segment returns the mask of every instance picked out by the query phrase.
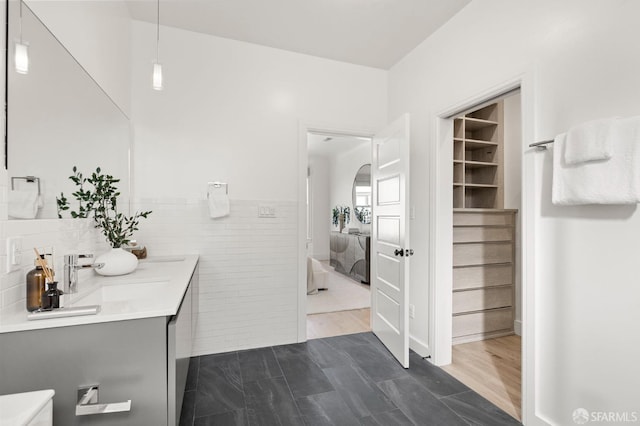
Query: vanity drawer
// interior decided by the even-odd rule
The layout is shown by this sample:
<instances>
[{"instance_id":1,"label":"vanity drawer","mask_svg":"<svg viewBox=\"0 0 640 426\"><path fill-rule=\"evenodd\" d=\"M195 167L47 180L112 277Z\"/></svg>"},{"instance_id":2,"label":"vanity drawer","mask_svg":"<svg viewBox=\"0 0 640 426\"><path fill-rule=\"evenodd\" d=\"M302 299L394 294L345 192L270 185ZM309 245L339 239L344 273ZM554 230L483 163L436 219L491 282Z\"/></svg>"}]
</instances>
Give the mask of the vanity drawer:
<instances>
[{"instance_id":1,"label":"vanity drawer","mask_svg":"<svg viewBox=\"0 0 640 426\"><path fill-rule=\"evenodd\" d=\"M513 286L507 286L503 287L495 287L482 289L459 291L454 291L453 296L453 314L477 311L488 309L511 307L513 299Z\"/></svg>"}]
</instances>

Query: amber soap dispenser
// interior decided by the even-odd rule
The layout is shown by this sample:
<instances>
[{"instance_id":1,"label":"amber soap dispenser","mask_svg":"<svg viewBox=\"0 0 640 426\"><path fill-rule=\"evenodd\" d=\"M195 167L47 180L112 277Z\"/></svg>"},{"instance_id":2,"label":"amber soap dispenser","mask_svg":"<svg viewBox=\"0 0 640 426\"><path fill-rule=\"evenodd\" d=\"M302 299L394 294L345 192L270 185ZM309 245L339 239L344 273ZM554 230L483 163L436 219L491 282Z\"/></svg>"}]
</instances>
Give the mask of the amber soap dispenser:
<instances>
[{"instance_id":1,"label":"amber soap dispenser","mask_svg":"<svg viewBox=\"0 0 640 426\"><path fill-rule=\"evenodd\" d=\"M27 273L26 278L26 305L27 311L32 312L41 308L42 296L45 292L46 273L40 263L45 260L41 260L35 259L35 268Z\"/></svg>"}]
</instances>

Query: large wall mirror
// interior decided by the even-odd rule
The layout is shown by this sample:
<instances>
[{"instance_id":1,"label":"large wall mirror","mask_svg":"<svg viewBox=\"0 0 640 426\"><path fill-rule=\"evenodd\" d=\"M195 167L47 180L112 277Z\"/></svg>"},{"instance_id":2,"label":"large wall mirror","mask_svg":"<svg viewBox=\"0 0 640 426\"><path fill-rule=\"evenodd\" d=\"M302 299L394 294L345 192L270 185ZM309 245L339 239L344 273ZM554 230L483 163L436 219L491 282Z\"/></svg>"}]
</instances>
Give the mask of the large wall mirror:
<instances>
[{"instance_id":1,"label":"large wall mirror","mask_svg":"<svg viewBox=\"0 0 640 426\"><path fill-rule=\"evenodd\" d=\"M130 175L129 170L130 139L131 135L129 119L48 29L45 22L41 21L25 3L18 1L9 1L9 24L7 68L7 128L6 143L9 196L9 219L28 219L33 209L33 192L41 191L34 219L57 218L56 196L63 192L72 203L72 209L76 209L75 201L70 195L77 187L68 179L74 166L87 175L99 168L121 180L118 185L122 195L120 202L122 212L128 212ZM29 65L27 73L17 73L14 55L17 41L21 39L28 47Z\"/></svg>"},{"instance_id":2,"label":"large wall mirror","mask_svg":"<svg viewBox=\"0 0 640 426\"><path fill-rule=\"evenodd\" d=\"M354 179L352 191L352 197L354 209L354 214L357 220L364 224L370 224L372 212L371 205L371 164L364 164L358 171Z\"/></svg>"}]
</instances>

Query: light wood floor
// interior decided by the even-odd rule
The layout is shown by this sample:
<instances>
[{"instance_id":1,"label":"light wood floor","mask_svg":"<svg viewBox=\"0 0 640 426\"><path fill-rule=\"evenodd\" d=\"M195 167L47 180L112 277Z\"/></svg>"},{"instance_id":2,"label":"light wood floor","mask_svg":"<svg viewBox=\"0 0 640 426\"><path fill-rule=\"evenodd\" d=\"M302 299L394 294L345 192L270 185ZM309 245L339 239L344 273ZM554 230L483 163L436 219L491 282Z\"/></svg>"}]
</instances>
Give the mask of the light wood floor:
<instances>
[{"instance_id":1,"label":"light wood floor","mask_svg":"<svg viewBox=\"0 0 640 426\"><path fill-rule=\"evenodd\" d=\"M371 331L370 324L370 308L324 313L307 315L307 339L313 339L320 338Z\"/></svg>"},{"instance_id":2,"label":"light wood floor","mask_svg":"<svg viewBox=\"0 0 640 426\"><path fill-rule=\"evenodd\" d=\"M453 363L443 367L443 369L518 420L521 420L521 336L514 335L476 342L461 344L453 346Z\"/></svg>"}]
</instances>

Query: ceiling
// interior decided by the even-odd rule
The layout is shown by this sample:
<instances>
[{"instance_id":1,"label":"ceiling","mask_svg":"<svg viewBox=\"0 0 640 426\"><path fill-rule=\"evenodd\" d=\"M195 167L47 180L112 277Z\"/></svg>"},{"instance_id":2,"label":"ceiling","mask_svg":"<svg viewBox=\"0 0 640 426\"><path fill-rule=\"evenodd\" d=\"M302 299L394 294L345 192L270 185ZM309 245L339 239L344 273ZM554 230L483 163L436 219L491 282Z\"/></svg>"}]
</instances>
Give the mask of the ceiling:
<instances>
[{"instance_id":1,"label":"ceiling","mask_svg":"<svg viewBox=\"0 0 640 426\"><path fill-rule=\"evenodd\" d=\"M308 147L308 156L314 156L328 158L336 157L338 154L342 154L350 151L355 148L364 144L371 144L371 138L356 137L354 136L329 135L309 133L307 137Z\"/></svg>"},{"instance_id":2,"label":"ceiling","mask_svg":"<svg viewBox=\"0 0 640 426\"><path fill-rule=\"evenodd\" d=\"M160 24L168 26L330 59L384 69L389 69L472 0L160 0ZM155 0L129 0L127 4L134 19L156 23L157 5Z\"/></svg>"}]
</instances>

